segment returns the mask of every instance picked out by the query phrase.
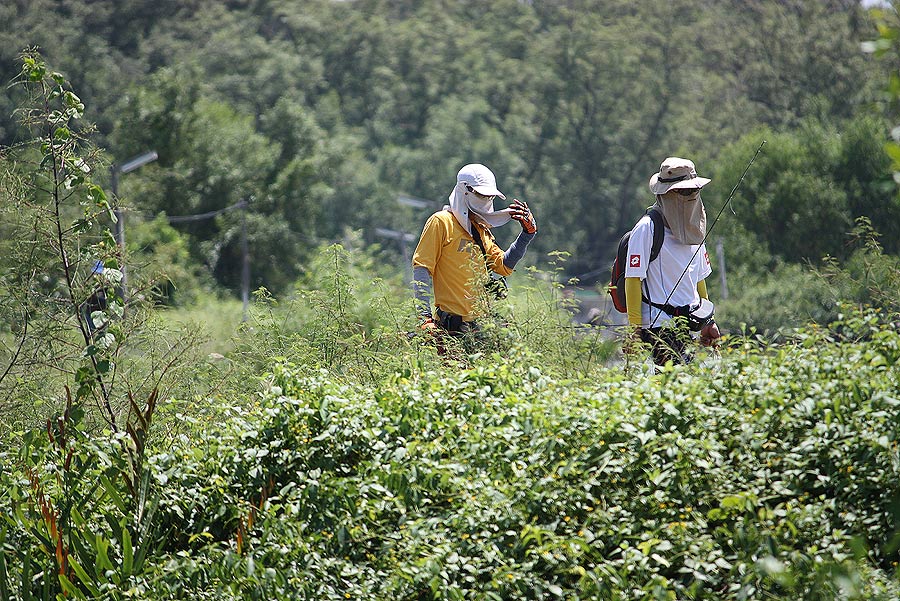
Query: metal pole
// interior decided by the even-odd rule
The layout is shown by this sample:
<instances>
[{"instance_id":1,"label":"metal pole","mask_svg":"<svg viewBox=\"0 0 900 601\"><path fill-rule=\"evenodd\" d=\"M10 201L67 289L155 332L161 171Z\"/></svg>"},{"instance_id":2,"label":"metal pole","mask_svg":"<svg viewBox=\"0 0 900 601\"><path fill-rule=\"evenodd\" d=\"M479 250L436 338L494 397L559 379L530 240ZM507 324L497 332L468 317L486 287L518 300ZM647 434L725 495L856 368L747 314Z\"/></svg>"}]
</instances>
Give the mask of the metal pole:
<instances>
[{"instance_id":1,"label":"metal pole","mask_svg":"<svg viewBox=\"0 0 900 601\"><path fill-rule=\"evenodd\" d=\"M122 279L118 288L118 293L124 303L126 298L127 288L127 275L125 263L125 240L124 213L119 207L118 187L119 173L119 165L113 165L110 167L111 175L111 186L114 203L114 213L116 220L114 227L114 236L119 252L119 269L122 275Z\"/></svg>"},{"instance_id":2,"label":"metal pole","mask_svg":"<svg viewBox=\"0 0 900 601\"><path fill-rule=\"evenodd\" d=\"M155 149L139 155L135 156L120 164L112 164L111 169L111 186L115 204L114 213L116 220L114 234L119 251L120 264L119 266L122 276L119 293L123 303L127 303L127 274L125 260L125 236L124 213L119 207L118 186L118 178L120 173L127 173L159 158Z\"/></svg>"},{"instance_id":3,"label":"metal pole","mask_svg":"<svg viewBox=\"0 0 900 601\"><path fill-rule=\"evenodd\" d=\"M728 298L729 294L728 291L726 274L723 239L718 237L716 244L716 253L718 258L721 287L721 295L723 300Z\"/></svg>"},{"instance_id":4,"label":"metal pole","mask_svg":"<svg viewBox=\"0 0 900 601\"><path fill-rule=\"evenodd\" d=\"M398 240L404 264L404 272L408 282L412 282L412 268L407 247L407 244L416 240L416 237L412 234L385 228L375 228L376 235Z\"/></svg>"},{"instance_id":5,"label":"metal pole","mask_svg":"<svg viewBox=\"0 0 900 601\"><path fill-rule=\"evenodd\" d=\"M412 235L408 234L392 233L392 238L395 234L400 242L400 248L404 265L404 272L406 276L407 283L411 283L413 277L412 272L412 268L407 245L415 239ZM403 206L411 207L417 211L434 208L439 204L431 200L422 199L401 193L396 196L396 202Z\"/></svg>"},{"instance_id":6,"label":"metal pole","mask_svg":"<svg viewBox=\"0 0 900 601\"><path fill-rule=\"evenodd\" d=\"M246 217L247 211L246 203L242 209L241 228L242 264L242 271L241 282L242 290L243 312L242 322L248 322L250 274L249 247L247 233Z\"/></svg>"},{"instance_id":7,"label":"metal pole","mask_svg":"<svg viewBox=\"0 0 900 601\"><path fill-rule=\"evenodd\" d=\"M406 284L410 284L413 278L412 273L412 267L407 248L407 240L405 236L400 238L400 242L402 258L405 267L404 272L406 276Z\"/></svg>"}]
</instances>

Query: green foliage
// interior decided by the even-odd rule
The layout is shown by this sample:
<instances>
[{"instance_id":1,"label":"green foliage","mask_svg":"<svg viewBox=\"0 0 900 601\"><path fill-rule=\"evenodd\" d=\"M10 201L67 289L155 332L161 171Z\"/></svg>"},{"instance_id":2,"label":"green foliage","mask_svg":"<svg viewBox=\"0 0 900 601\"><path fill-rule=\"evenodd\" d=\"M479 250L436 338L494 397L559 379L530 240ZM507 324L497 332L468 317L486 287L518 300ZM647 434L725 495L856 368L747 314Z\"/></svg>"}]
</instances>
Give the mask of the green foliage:
<instances>
[{"instance_id":1,"label":"green foliage","mask_svg":"<svg viewBox=\"0 0 900 601\"><path fill-rule=\"evenodd\" d=\"M263 394L223 404L218 416L200 420L187 402L167 402L160 415L178 417L184 432L160 442L144 463L150 473L148 498L158 499L148 556L130 577L86 573L73 587L143 595L147 598L341 598L660 599L892 599L900 592L892 570L898 558L898 463L895 385L900 354L900 333L875 312L848 313L831 329L810 329L796 335L793 345L770 349L749 339L724 350L714 378L703 377L706 367L677 368L634 381L610 371L601 380L561 380L545 374L539 358L521 350L502 362L490 358L461 371L406 369L376 383L341 383L327 371L285 362L274 365ZM76 544L105 549L124 571L124 530L110 528L121 516ZM26 543L35 518L17 511L6 518L5 540ZM107 486L82 513L115 517L118 511ZM91 477L72 479L73 493L90 488ZM3 546L6 569L19 557L8 543ZM29 493L25 484L13 487L20 504ZM5 585L15 592L21 574L13 572Z\"/></svg>"},{"instance_id":2,"label":"green foliage","mask_svg":"<svg viewBox=\"0 0 900 601\"><path fill-rule=\"evenodd\" d=\"M11 328L12 341L4 345L2 356L6 369L0 377L0 385L6 390L16 389L19 383L42 385L41 379L51 377L56 384L71 384L78 402L94 402L101 410L101 417L115 428L116 418L110 403L110 381L114 361L125 335L120 323L125 304L116 289L122 276L108 224L115 218L104 190L92 179L99 162L98 152L86 142L90 127L78 125L85 107L61 74L50 69L39 54L30 50L21 56L21 73L16 82L27 93L27 102L19 111L23 123L35 135L29 144L3 149L5 189L9 194L3 205L6 233L13 243L7 245L6 267L3 276L8 302L3 303ZM98 260L105 266L102 274L91 273ZM105 302L96 301L98 294L105 295ZM62 373L66 379L51 376Z\"/></svg>"},{"instance_id":3,"label":"green foliage","mask_svg":"<svg viewBox=\"0 0 900 601\"><path fill-rule=\"evenodd\" d=\"M127 241L131 263L139 268L141 272L154 274L154 279L149 290L141 290L140 293L157 303L173 306L183 306L197 303L204 290L203 281L209 289L211 284L208 277L204 279L204 271L191 259L187 238L171 226L163 215L151 221L140 221L133 219L129 221Z\"/></svg>"},{"instance_id":4,"label":"green foliage","mask_svg":"<svg viewBox=\"0 0 900 601\"><path fill-rule=\"evenodd\" d=\"M308 568L317 571L309 594L443 598L493 593L502 598L536 598L559 589L566 598L615 597L640 588L648 599L657 589L698 598L737 598L739 594L819 594L823 599L843 572L858 587L851 536L869 531L872 543L889 539L894 525L889 511L896 495L888 480L869 489L866 464L879 474L880 446L869 443L860 448L857 441L897 438L889 420L871 423L880 406L860 407L864 400L883 398L890 408L891 375L878 366L867 369L869 385L850 396L842 396L833 384L816 395L816 384L829 382L832 357L806 367L806 379L777 378L765 387L766 413L759 415L755 377L767 382L796 355L772 360L753 355L724 368L715 396L698 395L702 380L667 375L666 386L609 380L595 387L572 389L541 374L525 356L507 366L473 369L451 378L410 376L375 389L334 387L319 377L297 377L302 370L278 370L273 381L280 411L273 421L295 423L293 435L281 428L266 440L289 440L300 434L307 443L296 469L307 477L286 492L276 470L268 470L281 497L272 507L301 522L330 560ZM896 332L875 346L835 349L843 365L866 365L881 356L889 367L896 359ZM843 434L838 439L853 455L830 449L827 457L842 458L840 466L822 462L820 452L836 439L807 432L807 424L818 417ZM864 514L868 502L879 516L853 528L843 520ZM336 574L354 564L351 583L342 585ZM796 395L811 395L812 401L790 410ZM770 464L777 460L785 473L773 474ZM764 442L761 446L739 444L742 438ZM264 465L271 452L248 465ZM888 585L884 576L869 591ZM262 431L245 425L234 432ZM889 429L875 436L879 422ZM816 334L803 343L815 347ZM289 498L301 512L291 513Z\"/></svg>"},{"instance_id":5,"label":"green foliage","mask_svg":"<svg viewBox=\"0 0 900 601\"><path fill-rule=\"evenodd\" d=\"M22 436L23 451L1 455L0 504L10 507L0 529L0 584L12 599L67 594L77 597L276 599L302 598L697 599L892 599L900 592L893 572L899 546L898 433L893 415L900 344L895 313L845 310L834 325L792 332L789 346L768 346L759 338L733 339L717 358L635 379L602 365L610 348L569 324L557 274L533 273L513 288L505 327L494 330L477 353L442 359L428 338L406 335L408 291L395 280L372 281L382 263L350 235L348 247L323 247L296 298L284 306L261 292L229 355L182 373L196 385L170 389L157 409L155 393L145 407L132 404L127 434L91 433L72 403L59 419ZM870 228L861 222L859 231L875 254ZM149 363L158 343L147 339Z\"/></svg>"},{"instance_id":6,"label":"green foliage","mask_svg":"<svg viewBox=\"0 0 900 601\"><path fill-rule=\"evenodd\" d=\"M125 434L104 439L89 435L83 422L84 413L69 397L64 413L55 421L48 420L45 428L32 431L22 438L23 445L17 456L5 452L0 456L14 471L4 470L0 478L3 482L0 499L5 507L0 535L2 590L4 599L90 598L125 599L141 592L140 578L150 551L152 525L157 504L149 495L149 474L141 464L145 436L156 398L151 398L144 413L137 411L135 425Z\"/></svg>"},{"instance_id":7,"label":"green foliage","mask_svg":"<svg viewBox=\"0 0 900 601\"><path fill-rule=\"evenodd\" d=\"M605 328L578 324L573 318L577 308L577 299L567 294L575 288L567 289L559 282L563 275L568 257L563 253L555 253L551 264L553 271L546 272L533 268L527 268L525 279L517 273L514 277L513 291L507 321L517 344L540 355L541 361L548 373L560 378L589 376L598 372L611 360L616 345Z\"/></svg>"},{"instance_id":8,"label":"green foliage","mask_svg":"<svg viewBox=\"0 0 900 601\"><path fill-rule=\"evenodd\" d=\"M649 0L581 0L571 3L537 3L508 0L467 4L312 0L299 5L273 0L246 3L130 1L103 7L81 1L36 0L0 8L0 79L14 78L12 50L38 43L83 94L100 141L119 160L155 148L160 161L123 179L123 196L132 215L185 215L213 211L253 198L248 219L253 283L280 296L290 289L320 245L338 241L345 228L363 231L366 243L375 243L377 226L415 232L422 223L394 206L399 191L439 203L447 196L454 172L467 161L485 162L497 172L501 189L530 202L542 224L531 251L541 269L552 251L568 251L567 276L589 273L609 262L616 240L650 201L645 181L664 157L675 154L693 157L703 173L735 171L747 158L721 152L747 132L765 127L789 134L808 122L857 140L856 161L842 163L860 182L835 188L808 165L800 165L764 205L798 196L803 220L815 195L822 194L826 214L848 225L861 214L879 225L896 221L892 207L868 188L889 170L878 156L883 135L876 126L859 129L853 120L874 98L890 66L859 51L859 42L871 37L872 18L856 1L716 3L676 0L670 12L691 17L673 20ZM175 226L186 237L193 261L233 292L240 282L240 220L235 212ZM0 109L0 138L7 144L25 137ZM788 231L789 252L805 243L809 227ZM823 245L835 242L827 225L823 230ZM13 96L0 99L0 108L12 109ZM848 221L841 205L852 206Z\"/></svg>"},{"instance_id":9,"label":"green foliage","mask_svg":"<svg viewBox=\"0 0 900 601\"><path fill-rule=\"evenodd\" d=\"M900 220L900 208L894 187L887 178L887 159L880 151L881 125L877 120L861 117L854 121L848 133L833 131L814 123L807 123L799 131L779 133L766 131L749 134L725 151L722 164L728 166L715 173L707 202L712 213L716 215L762 138L767 141L765 148L746 176L732 202L732 212L724 212L714 235L723 237L729 263L764 271L781 261L796 263L807 261L817 262L827 255L845 259L847 237L857 217L865 216L894 243L899 234L897 224Z\"/></svg>"},{"instance_id":10,"label":"green foliage","mask_svg":"<svg viewBox=\"0 0 900 601\"><path fill-rule=\"evenodd\" d=\"M896 599L900 542L897 409L897 208L879 116L853 116L879 75L856 49L864 13L853 3L672 4L696 18L673 24L652 2L486 3L473 21L469 4L386 2L147 3L139 0L104 6L37 0L0 7L0 72L9 49L46 40L86 92L80 96L33 51L10 75L18 83L0 103L17 102L31 135L0 119L0 196L2 386L0 451L0 598L431 599ZM631 380L607 364L615 347L597 329L576 327L561 284L567 274L595 269L646 197L645 178L665 155L686 153L715 172L708 203L722 202L762 135L770 141L723 224L734 299L719 305L724 324L780 335L789 344L733 335L718 356L701 355L697 364ZM414 231L419 221L393 204L398 191L440 200L459 165L472 159L494 166L503 189L532 201L542 228L530 257L539 267L518 270L508 302L495 304L480 341L439 356L434 340L416 331L410 297L392 254L374 245L374 225ZM173 310L145 311L140 300L193 301L204 265L221 285L236 286L240 233L245 222L251 242L254 286L265 285L233 340L211 346ZM116 158L155 148L160 160L123 180L121 198L131 213L128 264L137 292L127 312L116 292L122 259L109 234L109 202L94 177L104 163L89 143L84 98ZM248 211L174 226L164 217L217 210L250 200ZM99 284L113 301L108 311L79 311ZM174 286L147 280L143 268L163 271ZM891 49L897 36L888 24L878 49ZM98 256L107 267L102 278L88 275ZM859 248L843 246L853 225ZM220 303L215 327L229 329ZM829 325L787 329L809 319Z\"/></svg>"},{"instance_id":11,"label":"green foliage","mask_svg":"<svg viewBox=\"0 0 900 601\"><path fill-rule=\"evenodd\" d=\"M895 124L900 104L900 74L897 73L896 66L900 58L900 21L894 2L890 8L873 10L872 15L875 22L876 39L863 42L860 46L864 52L870 53L883 62L891 66L889 73L882 87L890 115ZM900 129L895 125L891 131L891 139L886 142L884 146L886 151L890 158L895 180L900 172Z\"/></svg>"},{"instance_id":12,"label":"green foliage","mask_svg":"<svg viewBox=\"0 0 900 601\"><path fill-rule=\"evenodd\" d=\"M126 303L123 297L123 256L109 229L115 217L105 192L94 179L102 164L99 151L88 143L91 126L79 123L85 108L64 77L51 69L36 51L22 54L21 74L16 83L28 97L18 113L34 136L29 142L1 150L4 230L4 268L2 272L3 316L8 328L2 339L0 382L5 413L12 417L3 424L3 432L23 433L34 423L62 414L65 398L60 391L71 390L74 402L92 428L107 426L115 432L126 430L134 418L135 398L143 399L141 407L174 384L182 360L189 355L195 341L191 332L175 332L159 325L149 311L140 287L156 285L132 265L135 285ZM3 447L16 443L4 438Z\"/></svg>"},{"instance_id":13,"label":"green foliage","mask_svg":"<svg viewBox=\"0 0 900 601\"><path fill-rule=\"evenodd\" d=\"M3 314L10 326L2 339L3 370L0 374L4 420L0 446L0 502L4 507L0 529L0 593L4 599L95 598L122 599L142 592L136 574L143 572L156 505L149 493L149 473L143 464L158 395L191 390L177 384L196 341L189 332L173 332L159 323L136 293L126 303L122 296L123 258L107 226L114 216L103 189L91 179L100 159L85 139L91 127L77 125L85 109L62 75L51 70L36 51L23 54L20 84L28 96L20 114L35 136L30 143L2 149L4 229L12 241L2 274Z\"/></svg>"},{"instance_id":14,"label":"green foliage","mask_svg":"<svg viewBox=\"0 0 900 601\"><path fill-rule=\"evenodd\" d=\"M402 365L404 352L411 348L405 332L411 328L412 311L404 310L411 302L409 293L394 274L389 274L374 254L362 247L357 234L348 233L348 248L338 245L323 246L311 260L308 270L299 284L296 293L281 302L262 289L258 291L247 322L243 326L234 340L234 354L238 367L254 377L264 370L273 355L318 368L328 366L337 374L369 381Z\"/></svg>"},{"instance_id":15,"label":"green foliage","mask_svg":"<svg viewBox=\"0 0 900 601\"><path fill-rule=\"evenodd\" d=\"M434 340L418 330L410 291L385 264L377 249L363 246L357 235L348 234L348 248L338 245L325 246L310 260L310 269L299 284L295 295L282 301L260 289L248 319L232 342L235 368L246 374L248 382L267 368L273 356L317 369L326 367L335 378L377 384L388 374L411 367L434 368L441 363ZM495 354L506 356L513 347L526 347L540 353L552 374L562 377L577 377L596 372L611 356L616 345L598 328L582 327L572 321L571 301L564 298L561 285L554 282L558 274L529 269L512 276L510 298L484 307L491 316L481 320L482 329L474 346L450 338L440 343L451 351L450 356L464 365Z\"/></svg>"},{"instance_id":16,"label":"green foliage","mask_svg":"<svg viewBox=\"0 0 900 601\"><path fill-rule=\"evenodd\" d=\"M876 307L888 313L900 311L896 292L900 283L900 263L896 256L885 254L879 242L880 236L868 218L859 217L844 248L848 256L844 261L825 256L819 265L805 266L776 262L769 272L761 273L745 268L729 272L730 298L717 303L717 321L727 330L734 332L750 331L771 335L779 331L788 332L809 323L827 324L835 321L848 305L860 308Z\"/></svg>"},{"instance_id":17,"label":"green foliage","mask_svg":"<svg viewBox=\"0 0 900 601\"><path fill-rule=\"evenodd\" d=\"M816 272L828 285L834 298L843 303L854 304L861 307L877 307L886 312L891 313L900 309L900 301L897 297L897 291L900 284L900 260L897 256L885 255L879 241L880 235L867 218L860 218L852 233L856 249L846 262L840 263L833 259L828 261Z\"/></svg>"},{"instance_id":18,"label":"green foliage","mask_svg":"<svg viewBox=\"0 0 900 601\"><path fill-rule=\"evenodd\" d=\"M725 332L737 333L749 330L771 336L782 330L789 331L812 322L827 323L835 319L839 310L838 301L841 292L833 288L808 267L781 263L768 274L760 274L745 270L729 273L730 298L716 303L716 319Z\"/></svg>"}]
</instances>

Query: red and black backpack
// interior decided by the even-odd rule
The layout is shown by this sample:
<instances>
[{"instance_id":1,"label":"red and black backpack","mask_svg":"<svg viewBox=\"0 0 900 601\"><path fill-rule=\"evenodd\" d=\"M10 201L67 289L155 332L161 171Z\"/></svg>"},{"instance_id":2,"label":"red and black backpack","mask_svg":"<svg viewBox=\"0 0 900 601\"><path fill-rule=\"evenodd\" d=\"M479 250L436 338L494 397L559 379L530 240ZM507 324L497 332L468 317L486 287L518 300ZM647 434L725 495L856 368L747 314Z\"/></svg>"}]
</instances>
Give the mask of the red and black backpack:
<instances>
[{"instance_id":1,"label":"red and black backpack","mask_svg":"<svg viewBox=\"0 0 900 601\"><path fill-rule=\"evenodd\" d=\"M628 245L632 231L628 231L621 238L618 244L616 257L612 266L610 283L608 289L613 305L618 312L627 313L627 307L625 291L625 271L628 263ZM662 213L653 207L649 207L645 214L649 215L653 224L653 238L649 260L650 263L657 258L664 239L664 223Z\"/></svg>"}]
</instances>

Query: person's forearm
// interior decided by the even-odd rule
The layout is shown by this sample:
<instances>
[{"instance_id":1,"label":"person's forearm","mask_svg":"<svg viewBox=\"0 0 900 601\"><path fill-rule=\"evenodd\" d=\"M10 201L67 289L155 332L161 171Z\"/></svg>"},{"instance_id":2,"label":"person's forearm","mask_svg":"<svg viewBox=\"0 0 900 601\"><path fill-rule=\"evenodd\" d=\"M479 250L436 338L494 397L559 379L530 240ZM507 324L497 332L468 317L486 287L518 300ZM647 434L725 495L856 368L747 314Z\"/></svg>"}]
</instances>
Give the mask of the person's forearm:
<instances>
[{"instance_id":1,"label":"person's forearm","mask_svg":"<svg viewBox=\"0 0 900 601\"><path fill-rule=\"evenodd\" d=\"M701 280L697 285L697 290L700 297L709 300L708 289L705 280Z\"/></svg>"},{"instance_id":2,"label":"person's forearm","mask_svg":"<svg viewBox=\"0 0 900 601\"><path fill-rule=\"evenodd\" d=\"M642 300L641 279L637 277L625 277L625 287L626 301L628 320L630 325L640 327L642 324Z\"/></svg>"},{"instance_id":3,"label":"person's forearm","mask_svg":"<svg viewBox=\"0 0 900 601\"><path fill-rule=\"evenodd\" d=\"M413 288L417 315L418 314L424 318L432 318L431 300L432 296L432 275L426 267L419 266L415 266L413 270Z\"/></svg>"},{"instance_id":4,"label":"person's forearm","mask_svg":"<svg viewBox=\"0 0 900 601\"><path fill-rule=\"evenodd\" d=\"M514 269L516 264L523 258L530 242L535 237L536 233L528 233L522 230L518 236L504 253L503 262L506 267L510 269Z\"/></svg>"}]
</instances>

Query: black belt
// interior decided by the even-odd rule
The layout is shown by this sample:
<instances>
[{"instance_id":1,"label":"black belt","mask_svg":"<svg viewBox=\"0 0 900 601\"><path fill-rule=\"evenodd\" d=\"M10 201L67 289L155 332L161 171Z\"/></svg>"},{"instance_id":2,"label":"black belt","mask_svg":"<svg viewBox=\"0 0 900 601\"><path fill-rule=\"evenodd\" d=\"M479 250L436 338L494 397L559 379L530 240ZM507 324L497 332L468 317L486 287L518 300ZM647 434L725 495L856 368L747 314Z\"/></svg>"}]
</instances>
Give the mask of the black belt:
<instances>
[{"instance_id":1,"label":"black belt","mask_svg":"<svg viewBox=\"0 0 900 601\"><path fill-rule=\"evenodd\" d=\"M677 306L652 302L643 295L642 300L649 305L662 311L672 317L682 317L686 318L690 329L693 331L698 331L704 327L707 323L712 320L712 316L701 318L694 316L693 313L700 305L698 304L694 306L689 305Z\"/></svg>"}]
</instances>

